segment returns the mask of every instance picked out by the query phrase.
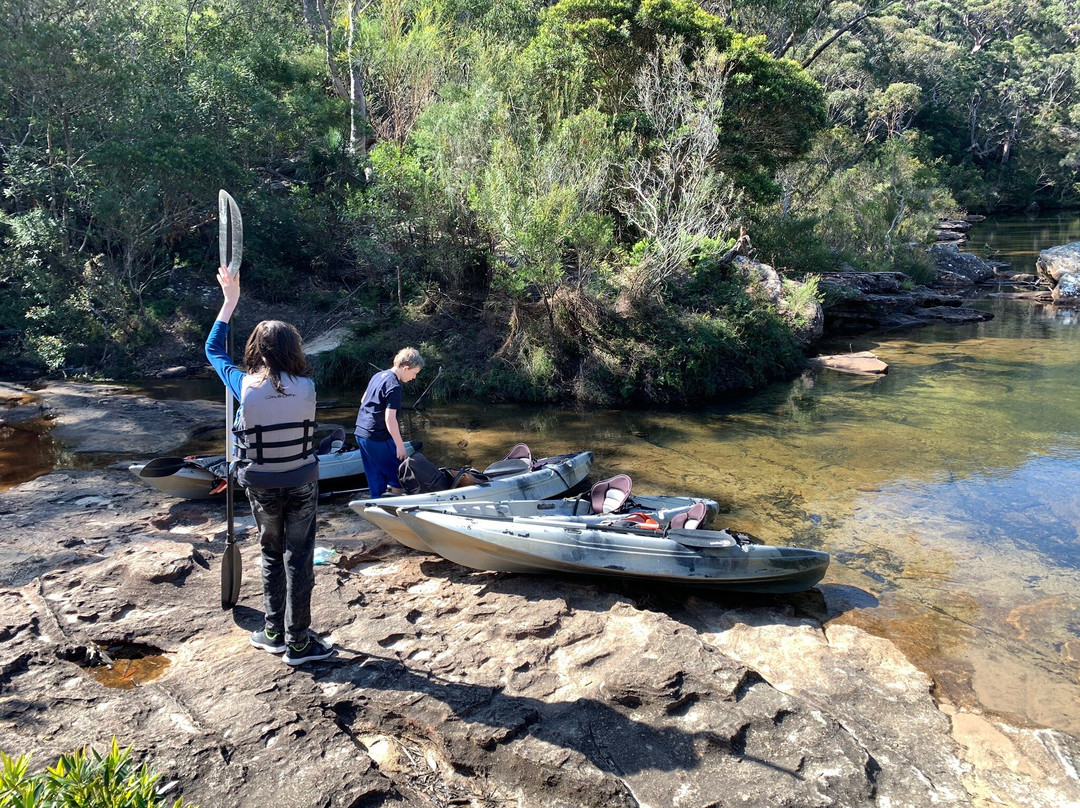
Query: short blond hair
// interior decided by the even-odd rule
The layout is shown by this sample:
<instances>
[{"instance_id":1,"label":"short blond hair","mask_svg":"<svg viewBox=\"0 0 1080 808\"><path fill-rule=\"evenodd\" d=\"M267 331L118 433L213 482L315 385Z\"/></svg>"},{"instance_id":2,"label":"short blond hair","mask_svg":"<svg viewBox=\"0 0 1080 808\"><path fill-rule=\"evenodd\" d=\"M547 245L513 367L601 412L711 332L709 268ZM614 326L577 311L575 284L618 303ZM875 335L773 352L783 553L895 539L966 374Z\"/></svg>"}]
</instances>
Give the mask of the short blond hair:
<instances>
[{"instance_id":1,"label":"short blond hair","mask_svg":"<svg viewBox=\"0 0 1080 808\"><path fill-rule=\"evenodd\" d=\"M393 362L395 368L407 367L411 368L422 369L425 363L419 352L414 347L407 347L400 350L396 355Z\"/></svg>"}]
</instances>

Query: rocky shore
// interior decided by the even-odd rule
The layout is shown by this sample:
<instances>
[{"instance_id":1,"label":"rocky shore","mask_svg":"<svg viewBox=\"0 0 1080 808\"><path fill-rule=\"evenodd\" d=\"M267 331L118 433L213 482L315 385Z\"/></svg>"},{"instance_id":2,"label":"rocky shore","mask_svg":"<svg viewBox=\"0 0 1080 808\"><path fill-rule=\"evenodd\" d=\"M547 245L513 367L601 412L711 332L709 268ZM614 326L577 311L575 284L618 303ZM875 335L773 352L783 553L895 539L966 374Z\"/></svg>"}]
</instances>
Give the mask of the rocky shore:
<instances>
[{"instance_id":1,"label":"rocky shore","mask_svg":"<svg viewBox=\"0 0 1080 808\"><path fill-rule=\"evenodd\" d=\"M1057 731L1016 727L936 700L932 678L909 663L892 644L836 619L851 609L873 607L868 592L827 583L806 596L736 601L581 580L477 573L401 547L333 499L320 506L319 544L337 550L333 563L317 567L312 626L336 642L336 658L295 669L248 645L248 633L262 624L257 545L248 536L242 543L245 576L240 606L228 613L219 608L219 569L226 531L221 503L168 500L116 464L107 468L56 471L0 494L0 749L10 755L32 753L35 770L82 744L103 749L114 736L160 773L169 798L211 806L701 806L1080 806L1080 741ZM116 390L70 384L29 397L10 387L0 399L0 422L52 413L74 452L167 454L184 443L191 431L218 423L221 409L198 403L156 402Z\"/></svg>"}]
</instances>

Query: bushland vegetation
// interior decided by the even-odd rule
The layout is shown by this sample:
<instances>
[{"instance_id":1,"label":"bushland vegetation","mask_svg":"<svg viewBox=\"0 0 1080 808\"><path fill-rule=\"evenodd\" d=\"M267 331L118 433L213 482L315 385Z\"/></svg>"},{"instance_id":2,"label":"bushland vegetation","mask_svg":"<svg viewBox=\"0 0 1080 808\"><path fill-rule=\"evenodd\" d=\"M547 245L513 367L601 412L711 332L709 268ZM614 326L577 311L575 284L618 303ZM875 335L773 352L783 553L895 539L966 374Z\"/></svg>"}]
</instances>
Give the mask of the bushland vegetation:
<instances>
[{"instance_id":1,"label":"bushland vegetation","mask_svg":"<svg viewBox=\"0 0 1080 808\"><path fill-rule=\"evenodd\" d=\"M812 295L814 274L848 264L864 270L899 269L922 281L928 274L924 248L941 216L1029 206L1076 206L1080 200L1080 14L1075 0L872 3L798 0L558 0L11 0L0 8L0 338L5 368L136 376L170 345L196 356L214 307L207 297L216 256L216 191L223 186L237 199L245 216L244 286L258 298L322 320L352 323L354 337L319 366L324 379L357 384L407 340L448 369L434 394L604 403L686 401L762 384L797 368L801 359L792 307L755 294L729 259L747 246L783 274L794 297Z\"/></svg>"}]
</instances>

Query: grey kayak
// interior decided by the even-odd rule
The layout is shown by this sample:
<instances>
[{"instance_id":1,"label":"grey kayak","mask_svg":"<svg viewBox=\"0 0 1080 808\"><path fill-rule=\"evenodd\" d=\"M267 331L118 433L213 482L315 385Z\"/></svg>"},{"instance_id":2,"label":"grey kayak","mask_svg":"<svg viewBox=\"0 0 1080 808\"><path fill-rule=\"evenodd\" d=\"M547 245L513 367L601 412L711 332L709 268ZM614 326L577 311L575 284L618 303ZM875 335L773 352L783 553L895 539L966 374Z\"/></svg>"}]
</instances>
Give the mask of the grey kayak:
<instances>
[{"instance_id":1,"label":"grey kayak","mask_svg":"<svg viewBox=\"0 0 1080 808\"><path fill-rule=\"evenodd\" d=\"M534 500L558 496L587 478L593 459L593 453L587 451L547 458L521 471L500 476L479 484L429 493L354 500L348 504L353 510L388 533L401 544L422 552L433 552L398 516L401 509L451 503L460 503L473 501L498 502L513 500Z\"/></svg>"},{"instance_id":2,"label":"grey kayak","mask_svg":"<svg viewBox=\"0 0 1080 808\"><path fill-rule=\"evenodd\" d=\"M613 576L621 578L702 586L725 591L759 593L788 593L809 590L823 578L830 560L828 553L814 550L747 543L743 536L724 530L648 530L581 525L550 519L466 516L421 509L399 511L399 516L427 546L448 560L477 570L525 573L564 573Z\"/></svg>"},{"instance_id":3,"label":"grey kayak","mask_svg":"<svg viewBox=\"0 0 1080 808\"><path fill-rule=\"evenodd\" d=\"M183 499L207 499L222 495L225 469L225 456L190 457L162 457L129 466L129 470L141 480L167 495ZM360 449L344 450L331 445L325 453L318 453L320 493L342 492L363 488L367 483ZM414 443L406 442L406 449L411 454L415 449ZM239 491L240 487L236 484L234 490Z\"/></svg>"}]
</instances>

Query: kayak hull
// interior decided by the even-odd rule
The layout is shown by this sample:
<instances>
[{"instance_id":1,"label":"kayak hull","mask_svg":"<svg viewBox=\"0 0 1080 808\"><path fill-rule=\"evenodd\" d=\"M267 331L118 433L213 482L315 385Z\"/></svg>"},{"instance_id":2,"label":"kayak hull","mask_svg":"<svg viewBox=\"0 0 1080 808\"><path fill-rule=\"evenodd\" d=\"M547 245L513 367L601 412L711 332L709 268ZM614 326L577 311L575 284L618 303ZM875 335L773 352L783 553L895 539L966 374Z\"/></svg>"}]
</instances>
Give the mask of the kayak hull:
<instances>
[{"instance_id":1,"label":"kayak hull","mask_svg":"<svg viewBox=\"0 0 1080 808\"><path fill-rule=\"evenodd\" d=\"M357 499L348 504L354 511L385 531L403 545L422 552L431 552L424 542L405 524L400 521L399 514L402 509L454 503L477 502L499 502L511 500L537 500L560 495L587 478L593 459L593 452L580 452L552 458L540 468L497 477L480 484L442 491L411 495L387 496L376 499Z\"/></svg>"},{"instance_id":2,"label":"kayak hull","mask_svg":"<svg viewBox=\"0 0 1080 808\"><path fill-rule=\"evenodd\" d=\"M675 531L620 530L583 525L557 524L553 520L471 517L418 509L400 512L400 518L435 552L453 562L477 570L522 573L561 573L610 576L649 582L662 582L742 593L791 593L809 590L823 578L830 560L828 554L817 550L743 543L727 532L705 530ZM711 542L714 546L688 546L679 540L701 545Z\"/></svg>"},{"instance_id":3,"label":"kayak hull","mask_svg":"<svg viewBox=\"0 0 1080 808\"><path fill-rule=\"evenodd\" d=\"M223 467L224 457L197 457L190 460L183 458L159 458L143 463L132 464L129 468L139 479L169 496L184 499L208 499L224 496L224 489L215 492L225 478L212 469ZM366 476L360 449L319 454L319 488L320 494L359 490L367 485ZM241 492L242 488L234 482L234 492ZM413 444L407 441L406 446L411 454Z\"/></svg>"}]
</instances>

